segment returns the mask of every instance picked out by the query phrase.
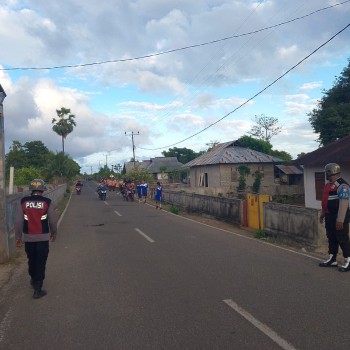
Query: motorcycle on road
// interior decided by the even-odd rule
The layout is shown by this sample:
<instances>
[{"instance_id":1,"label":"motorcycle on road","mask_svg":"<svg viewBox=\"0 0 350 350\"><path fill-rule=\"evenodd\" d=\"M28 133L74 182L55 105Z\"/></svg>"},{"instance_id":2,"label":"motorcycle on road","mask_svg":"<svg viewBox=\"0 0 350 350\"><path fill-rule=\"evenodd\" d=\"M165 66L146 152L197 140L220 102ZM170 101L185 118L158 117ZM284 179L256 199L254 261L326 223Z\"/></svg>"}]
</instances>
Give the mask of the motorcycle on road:
<instances>
[{"instance_id":1,"label":"motorcycle on road","mask_svg":"<svg viewBox=\"0 0 350 350\"><path fill-rule=\"evenodd\" d=\"M107 192L107 187L103 186L99 186L97 189L97 194L98 192L99 199L104 201L106 200Z\"/></svg>"},{"instance_id":2,"label":"motorcycle on road","mask_svg":"<svg viewBox=\"0 0 350 350\"><path fill-rule=\"evenodd\" d=\"M78 195L82 194L81 193L81 186L76 186L75 188L77 196Z\"/></svg>"}]
</instances>

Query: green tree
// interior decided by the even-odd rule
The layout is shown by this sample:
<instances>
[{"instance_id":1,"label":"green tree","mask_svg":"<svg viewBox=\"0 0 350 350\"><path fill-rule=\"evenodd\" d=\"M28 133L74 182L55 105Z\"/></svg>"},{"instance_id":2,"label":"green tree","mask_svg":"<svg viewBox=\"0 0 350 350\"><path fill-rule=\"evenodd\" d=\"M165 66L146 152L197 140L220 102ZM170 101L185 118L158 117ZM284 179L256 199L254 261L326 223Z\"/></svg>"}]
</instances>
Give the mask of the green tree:
<instances>
[{"instance_id":1,"label":"green tree","mask_svg":"<svg viewBox=\"0 0 350 350\"><path fill-rule=\"evenodd\" d=\"M64 155L64 141L68 135L69 134L71 133L76 125L75 119L75 115L71 114L71 110L66 108L62 107L60 108L62 109L56 111L58 118L59 119L53 118L51 123L55 125L52 127L53 131L57 133L62 139L62 151Z\"/></svg>"},{"instance_id":2,"label":"green tree","mask_svg":"<svg viewBox=\"0 0 350 350\"><path fill-rule=\"evenodd\" d=\"M292 156L287 152L286 151L272 150L270 154L271 155L275 157L281 158L283 160L288 163L292 161Z\"/></svg>"},{"instance_id":3,"label":"green tree","mask_svg":"<svg viewBox=\"0 0 350 350\"><path fill-rule=\"evenodd\" d=\"M15 169L18 169L26 166L27 164L26 155L22 145L19 141L13 141L11 148L10 146L10 151L6 154L5 159L6 169L6 173L9 173L9 169L12 165Z\"/></svg>"},{"instance_id":4,"label":"green tree","mask_svg":"<svg viewBox=\"0 0 350 350\"><path fill-rule=\"evenodd\" d=\"M136 165L135 168L134 168L130 170L125 174L125 178L130 179L131 179L136 183L141 183L142 180L150 184L154 184L155 181L154 180L152 174L149 170L143 169Z\"/></svg>"},{"instance_id":5,"label":"green tree","mask_svg":"<svg viewBox=\"0 0 350 350\"><path fill-rule=\"evenodd\" d=\"M332 88L328 90L323 91L324 95L319 102L317 107L308 114L310 123L315 132L319 135L317 140L322 147L330 143L346 136L350 134L350 57L347 67L344 68L340 76L337 77Z\"/></svg>"},{"instance_id":6,"label":"green tree","mask_svg":"<svg viewBox=\"0 0 350 350\"><path fill-rule=\"evenodd\" d=\"M25 153L27 165L32 167L39 168L44 167L48 159L49 153L50 153L48 149L44 144L42 141L29 141L31 142L26 142L23 146L24 151Z\"/></svg>"},{"instance_id":7,"label":"green tree","mask_svg":"<svg viewBox=\"0 0 350 350\"><path fill-rule=\"evenodd\" d=\"M263 114L259 115L261 116L255 116L253 120L256 124L252 128L249 134L259 139L259 140L263 140L269 142L270 142L271 138L276 135L280 133L282 129L282 127L278 126L278 120L277 118L269 117Z\"/></svg>"},{"instance_id":8,"label":"green tree","mask_svg":"<svg viewBox=\"0 0 350 350\"><path fill-rule=\"evenodd\" d=\"M32 167L23 167L21 168L15 168L14 173L14 181L15 185L29 185L30 181L31 181L36 178L43 178L43 174L39 169Z\"/></svg>"},{"instance_id":9,"label":"green tree","mask_svg":"<svg viewBox=\"0 0 350 350\"><path fill-rule=\"evenodd\" d=\"M190 149L186 148L181 148L173 147L175 148L171 148L167 151L162 151L162 155L166 157L175 157L179 160L178 161L184 164L196 158L203 153L199 152L200 153L197 153Z\"/></svg>"},{"instance_id":10,"label":"green tree","mask_svg":"<svg viewBox=\"0 0 350 350\"><path fill-rule=\"evenodd\" d=\"M257 139L253 137L245 135L238 139L238 142L243 146L241 147L249 148L253 150L267 154L271 154L272 147L271 143L268 141Z\"/></svg>"},{"instance_id":11,"label":"green tree","mask_svg":"<svg viewBox=\"0 0 350 350\"><path fill-rule=\"evenodd\" d=\"M220 144L220 141L216 140L212 140L204 145L208 146L207 152L211 150L219 144Z\"/></svg>"},{"instance_id":12,"label":"green tree","mask_svg":"<svg viewBox=\"0 0 350 350\"><path fill-rule=\"evenodd\" d=\"M47 165L42 170L44 174L47 181L51 181L58 180L61 182L67 181L72 179L80 174L80 167L78 163L77 163L67 155L62 152L59 152L51 158Z\"/></svg>"},{"instance_id":13,"label":"green tree","mask_svg":"<svg viewBox=\"0 0 350 350\"><path fill-rule=\"evenodd\" d=\"M280 158L285 161L290 162L292 159L292 157L289 153L285 151L273 150L272 147L271 143L269 141L261 140L255 138L250 136L245 135L238 139L239 143L244 147L260 152L276 157Z\"/></svg>"},{"instance_id":14,"label":"green tree","mask_svg":"<svg viewBox=\"0 0 350 350\"><path fill-rule=\"evenodd\" d=\"M99 170L97 174L98 180L102 178L104 179L109 177L111 173L111 170L107 167L109 166L105 165L104 166L99 168Z\"/></svg>"}]
</instances>

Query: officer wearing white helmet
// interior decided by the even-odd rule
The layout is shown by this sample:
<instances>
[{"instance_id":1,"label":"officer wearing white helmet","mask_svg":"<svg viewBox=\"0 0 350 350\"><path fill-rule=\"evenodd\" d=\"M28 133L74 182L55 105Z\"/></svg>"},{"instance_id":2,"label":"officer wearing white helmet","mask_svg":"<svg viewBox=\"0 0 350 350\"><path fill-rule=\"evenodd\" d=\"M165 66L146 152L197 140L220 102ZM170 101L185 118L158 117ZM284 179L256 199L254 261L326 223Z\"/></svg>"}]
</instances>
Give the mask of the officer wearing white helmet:
<instances>
[{"instance_id":1,"label":"officer wearing white helmet","mask_svg":"<svg viewBox=\"0 0 350 350\"><path fill-rule=\"evenodd\" d=\"M325 166L325 173L328 181L324 187L322 201L322 209L320 217L320 224L324 221L328 240L328 248L329 258L325 261L320 263L319 266L324 267L338 267L337 258L339 247L341 248L345 261L344 265L339 267L339 271L344 272L350 271L350 252L349 229L349 194L350 190L349 185L344 179L340 177L340 166L335 163L330 163Z\"/></svg>"},{"instance_id":2,"label":"officer wearing white helmet","mask_svg":"<svg viewBox=\"0 0 350 350\"><path fill-rule=\"evenodd\" d=\"M43 282L45 278L46 263L49 252L49 241L55 241L57 233L57 222L54 207L50 199L42 195L46 188L44 181L40 179L33 179L30 184L31 195L23 197L18 208L18 214L15 228L16 242L17 247L21 247L24 240L25 246L25 250L28 260L28 272L31 278L30 282L34 290L33 298L37 299L46 295L46 291L42 289Z\"/></svg>"}]
</instances>

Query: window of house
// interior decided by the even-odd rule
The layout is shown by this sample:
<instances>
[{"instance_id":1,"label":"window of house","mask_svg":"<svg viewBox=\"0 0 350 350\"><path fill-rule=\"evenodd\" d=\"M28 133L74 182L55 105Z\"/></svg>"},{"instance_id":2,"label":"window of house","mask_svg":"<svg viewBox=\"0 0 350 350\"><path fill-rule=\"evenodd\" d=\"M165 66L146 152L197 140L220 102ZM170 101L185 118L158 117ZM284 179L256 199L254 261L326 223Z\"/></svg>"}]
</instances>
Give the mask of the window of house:
<instances>
[{"instance_id":1,"label":"window of house","mask_svg":"<svg viewBox=\"0 0 350 350\"><path fill-rule=\"evenodd\" d=\"M264 166L263 165L259 165L257 171L260 173L261 179L264 178Z\"/></svg>"},{"instance_id":2,"label":"window of house","mask_svg":"<svg viewBox=\"0 0 350 350\"><path fill-rule=\"evenodd\" d=\"M231 168L231 182L237 182L238 180L237 172L236 168Z\"/></svg>"},{"instance_id":3,"label":"window of house","mask_svg":"<svg viewBox=\"0 0 350 350\"><path fill-rule=\"evenodd\" d=\"M315 186L316 200L322 201L323 187L324 189L325 183L325 173L323 172L316 172L315 175Z\"/></svg>"},{"instance_id":4,"label":"window of house","mask_svg":"<svg viewBox=\"0 0 350 350\"><path fill-rule=\"evenodd\" d=\"M198 185L200 187L208 187L208 173L201 173L199 174Z\"/></svg>"}]
</instances>

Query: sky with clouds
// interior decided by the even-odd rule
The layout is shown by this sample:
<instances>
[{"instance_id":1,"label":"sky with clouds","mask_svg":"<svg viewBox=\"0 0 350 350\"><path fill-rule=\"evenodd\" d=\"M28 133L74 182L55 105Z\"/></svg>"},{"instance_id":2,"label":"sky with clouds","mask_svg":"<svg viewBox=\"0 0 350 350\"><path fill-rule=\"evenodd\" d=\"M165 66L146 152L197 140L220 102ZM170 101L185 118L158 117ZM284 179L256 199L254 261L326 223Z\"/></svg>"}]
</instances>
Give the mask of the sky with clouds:
<instances>
[{"instance_id":1,"label":"sky with clouds","mask_svg":"<svg viewBox=\"0 0 350 350\"><path fill-rule=\"evenodd\" d=\"M81 165L83 172L96 172L99 166L122 164L133 156L131 134L139 132L134 138L136 159L141 160L161 156L161 152L173 147L184 147L199 151L207 149L207 144L214 141L227 142L247 134L254 124L253 117L261 114L278 119L283 131L271 140L274 149L287 151L295 158L299 153L312 151L318 147L317 139L308 120L308 115L323 95L323 91L332 87L336 78L348 64L350 45L350 1L322 0L264 0L260 1L242 0L103 0L28 1L16 0L0 0L0 82L7 95L4 104L6 154L14 140L24 142L40 140L52 151L61 151L61 138L52 131L52 118L56 117L56 109L69 108L78 125L65 141L65 151Z\"/></svg>"}]
</instances>

